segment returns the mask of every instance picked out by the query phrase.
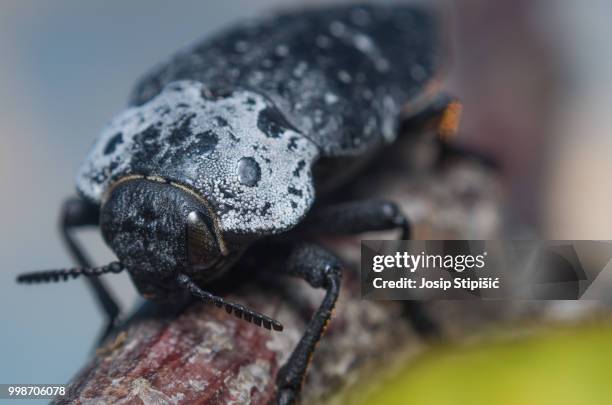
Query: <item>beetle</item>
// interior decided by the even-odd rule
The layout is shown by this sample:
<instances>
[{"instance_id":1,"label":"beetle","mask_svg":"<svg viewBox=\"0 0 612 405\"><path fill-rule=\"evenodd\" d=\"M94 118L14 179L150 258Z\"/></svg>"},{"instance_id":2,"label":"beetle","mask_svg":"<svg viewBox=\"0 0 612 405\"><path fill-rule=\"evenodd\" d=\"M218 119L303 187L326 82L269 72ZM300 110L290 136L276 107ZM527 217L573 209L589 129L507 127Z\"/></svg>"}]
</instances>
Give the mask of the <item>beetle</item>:
<instances>
[{"instance_id":1,"label":"beetle","mask_svg":"<svg viewBox=\"0 0 612 405\"><path fill-rule=\"evenodd\" d=\"M281 322L206 291L204 286L224 275L256 241L299 234L351 234L374 230L401 229L403 239L410 239L410 223L394 202L374 200L315 205L322 195L354 178L356 172L385 146L397 140L399 123L415 131L432 122L439 124L441 145L456 130L459 105L455 99L434 89L443 64L444 50L434 14L412 5L342 5L287 13L236 25L173 57L144 76L131 95L129 106L103 129L78 172L76 183L78 196L66 200L61 213L62 236L80 267L29 273L18 276L18 282L44 282L86 276L108 317L107 334L115 324L120 309L98 275L127 271L139 292L148 299L169 299L185 293L223 308L240 318L275 331L282 331ZM311 355L328 322L340 289L340 261L333 253L313 243L296 243L282 271L304 279L313 287L327 292L286 364L277 372L278 403L296 401ZM93 267L71 232L79 227L99 225L103 238L119 259L105 266ZM423 315L413 303L412 312Z\"/></svg>"}]
</instances>

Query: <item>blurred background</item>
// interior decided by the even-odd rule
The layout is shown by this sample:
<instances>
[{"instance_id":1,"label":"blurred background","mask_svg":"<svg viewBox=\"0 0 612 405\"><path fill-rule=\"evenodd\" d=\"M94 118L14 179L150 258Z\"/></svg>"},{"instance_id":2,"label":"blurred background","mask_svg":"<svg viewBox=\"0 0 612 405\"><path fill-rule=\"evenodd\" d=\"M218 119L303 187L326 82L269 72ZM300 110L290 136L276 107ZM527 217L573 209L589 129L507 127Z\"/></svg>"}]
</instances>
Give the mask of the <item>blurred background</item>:
<instances>
[{"instance_id":1,"label":"blurred background","mask_svg":"<svg viewBox=\"0 0 612 405\"><path fill-rule=\"evenodd\" d=\"M275 9L293 7L306 1L232 0L209 2L199 0L106 2L5 0L0 3L0 183L2 194L0 201L0 259L0 307L2 331L0 335L0 383L65 383L81 367L102 327L103 318L82 281L31 287L17 286L14 282L16 272L65 266L71 262L57 234L57 216L63 199L74 193L73 179L77 168L101 127L124 106L132 86L142 73L180 49L237 19L266 14ZM604 0L592 0L587 3L568 0L517 0L510 2L468 0L457 3L434 1L448 17L448 30L453 52L446 86L464 101L464 114L459 141L494 156L500 163L512 208L511 216L521 225L520 237L560 239L612 239L612 203L611 161L612 54L609 39L612 35L612 4ZM126 274L106 278L126 309L131 307L137 298ZM85 242L98 263L108 262L113 257L95 231L85 232Z\"/></svg>"}]
</instances>

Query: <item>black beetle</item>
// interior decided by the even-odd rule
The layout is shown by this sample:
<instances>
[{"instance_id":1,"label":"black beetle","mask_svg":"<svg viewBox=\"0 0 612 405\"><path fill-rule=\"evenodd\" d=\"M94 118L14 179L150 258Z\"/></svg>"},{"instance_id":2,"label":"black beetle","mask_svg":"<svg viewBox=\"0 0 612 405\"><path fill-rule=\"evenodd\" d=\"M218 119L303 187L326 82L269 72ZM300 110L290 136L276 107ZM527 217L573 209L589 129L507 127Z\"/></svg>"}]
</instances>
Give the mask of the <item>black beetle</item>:
<instances>
[{"instance_id":1,"label":"black beetle","mask_svg":"<svg viewBox=\"0 0 612 405\"><path fill-rule=\"evenodd\" d=\"M305 10L238 25L201 43L152 71L138 84L131 97L130 106L103 130L77 175L78 196L65 202L62 217L62 234L81 267L24 274L17 277L20 282L56 281L80 275L91 276L127 270L139 291L147 298L167 299L184 292L227 309L239 317L269 329L283 330L278 321L204 291L202 287L225 273L256 240L299 232L343 234L398 228L409 238L410 224L394 203L374 200L313 207L315 196L347 179L384 146L395 141L400 121L416 131L426 123L437 122L445 136L455 130L458 106L454 99L431 90L443 64L443 49L434 16L425 10L407 5L359 5ZM303 278L315 288L325 288L326 296L287 363L280 369L277 379L279 404L295 401L313 351L329 319L339 291L341 273L338 259L333 254L314 244L300 244L289 255L284 271ZM92 267L70 232L72 228L98 224L106 242L116 254L119 260L103 267ZM120 310L100 279L88 277L110 320L109 331Z\"/></svg>"}]
</instances>

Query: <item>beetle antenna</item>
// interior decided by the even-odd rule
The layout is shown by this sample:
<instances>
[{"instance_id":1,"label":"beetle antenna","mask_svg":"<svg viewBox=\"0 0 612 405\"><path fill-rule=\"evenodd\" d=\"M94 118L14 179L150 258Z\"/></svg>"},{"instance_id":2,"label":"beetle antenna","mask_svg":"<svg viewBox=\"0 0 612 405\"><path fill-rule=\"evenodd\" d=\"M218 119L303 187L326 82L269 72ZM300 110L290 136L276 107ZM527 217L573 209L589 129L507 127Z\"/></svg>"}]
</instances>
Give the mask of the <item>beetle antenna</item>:
<instances>
[{"instance_id":1,"label":"beetle antenna","mask_svg":"<svg viewBox=\"0 0 612 405\"><path fill-rule=\"evenodd\" d=\"M230 302L201 289L189 276L182 274L178 274L177 281L180 287L188 291L194 296L206 302L213 303L219 308L224 307L228 313L232 313L238 318L254 324L254 325L265 328L269 330L282 331L284 326L276 320L245 307L239 303Z\"/></svg>"},{"instance_id":2,"label":"beetle antenna","mask_svg":"<svg viewBox=\"0 0 612 405\"><path fill-rule=\"evenodd\" d=\"M119 273L125 269L119 262L115 261L103 266L90 268L69 268L53 270L41 271L19 274L16 280L19 283L32 283L55 282L68 280L70 278L75 278L79 276L94 277L109 273Z\"/></svg>"}]
</instances>

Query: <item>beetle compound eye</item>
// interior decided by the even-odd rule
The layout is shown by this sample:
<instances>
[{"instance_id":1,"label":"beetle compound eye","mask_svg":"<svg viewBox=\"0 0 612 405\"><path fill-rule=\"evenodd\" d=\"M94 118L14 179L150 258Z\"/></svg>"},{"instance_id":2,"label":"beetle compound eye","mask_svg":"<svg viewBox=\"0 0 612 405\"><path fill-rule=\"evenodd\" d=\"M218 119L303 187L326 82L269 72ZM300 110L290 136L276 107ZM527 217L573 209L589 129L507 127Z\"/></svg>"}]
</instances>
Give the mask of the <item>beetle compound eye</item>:
<instances>
[{"instance_id":1,"label":"beetle compound eye","mask_svg":"<svg viewBox=\"0 0 612 405\"><path fill-rule=\"evenodd\" d=\"M212 227L206 220L203 214L193 211L188 214L186 225L186 238L187 258L190 266L196 268L201 267L205 268L217 258L219 250Z\"/></svg>"},{"instance_id":2,"label":"beetle compound eye","mask_svg":"<svg viewBox=\"0 0 612 405\"><path fill-rule=\"evenodd\" d=\"M256 186L259 181L261 177L261 170L259 165L254 158L250 157L243 157L238 164L238 177L241 184L251 187Z\"/></svg>"}]
</instances>

